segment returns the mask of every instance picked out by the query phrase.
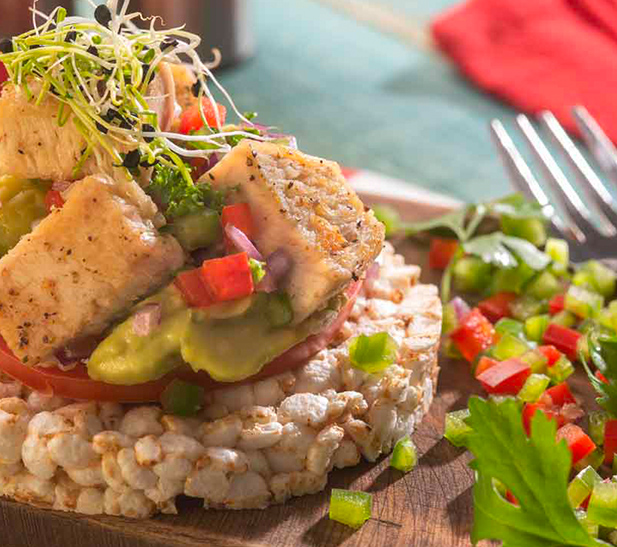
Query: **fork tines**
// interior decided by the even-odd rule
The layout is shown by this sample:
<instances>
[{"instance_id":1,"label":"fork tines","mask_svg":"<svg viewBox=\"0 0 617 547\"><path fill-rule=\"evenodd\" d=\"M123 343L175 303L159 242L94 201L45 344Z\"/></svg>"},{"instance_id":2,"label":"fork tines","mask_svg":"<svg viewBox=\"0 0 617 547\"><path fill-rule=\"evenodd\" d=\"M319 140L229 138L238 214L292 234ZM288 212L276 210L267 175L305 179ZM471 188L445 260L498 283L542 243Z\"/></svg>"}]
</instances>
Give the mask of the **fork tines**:
<instances>
[{"instance_id":1,"label":"fork tines","mask_svg":"<svg viewBox=\"0 0 617 547\"><path fill-rule=\"evenodd\" d=\"M524 114L516 117L518 127L538 163L545 178L561 205L561 210L553 206L549 197L516 146L500 120L492 120L491 133L507 172L515 188L540 204L558 234L574 242L574 253L577 258L616 256L617 252L617 212L614 199L602 181L552 113L543 111L538 119L551 144L558 149L575 175L583 198L577 192L530 120ZM573 109L573 116L591 153L606 176L617 184L617 151L606 135L584 107L578 106Z\"/></svg>"}]
</instances>

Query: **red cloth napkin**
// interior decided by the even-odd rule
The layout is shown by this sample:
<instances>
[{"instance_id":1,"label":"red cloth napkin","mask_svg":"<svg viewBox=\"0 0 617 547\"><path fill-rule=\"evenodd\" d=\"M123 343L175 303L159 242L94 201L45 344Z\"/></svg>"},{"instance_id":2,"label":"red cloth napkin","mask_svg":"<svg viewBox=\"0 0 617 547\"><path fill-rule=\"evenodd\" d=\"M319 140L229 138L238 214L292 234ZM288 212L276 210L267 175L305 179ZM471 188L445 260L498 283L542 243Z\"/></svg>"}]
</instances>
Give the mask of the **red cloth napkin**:
<instances>
[{"instance_id":1,"label":"red cloth napkin","mask_svg":"<svg viewBox=\"0 0 617 547\"><path fill-rule=\"evenodd\" d=\"M521 111L533 114L546 109L551 110L568 130L576 131L570 112L571 106L583 104L597 120L613 141L617 144L617 0L470 0L440 16L432 25L433 35L440 49L455 62L466 76L482 88L508 102Z\"/></svg>"}]
</instances>

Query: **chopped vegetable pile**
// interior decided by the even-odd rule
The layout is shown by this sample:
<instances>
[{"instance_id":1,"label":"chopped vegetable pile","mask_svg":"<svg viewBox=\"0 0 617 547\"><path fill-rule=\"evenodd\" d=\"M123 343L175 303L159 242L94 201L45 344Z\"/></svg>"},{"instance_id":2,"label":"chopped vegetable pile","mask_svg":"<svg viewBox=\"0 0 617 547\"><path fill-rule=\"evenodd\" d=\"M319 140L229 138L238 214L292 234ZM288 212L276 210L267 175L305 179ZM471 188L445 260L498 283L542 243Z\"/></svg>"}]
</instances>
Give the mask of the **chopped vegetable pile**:
<instances>
[{"instance_id":1,"label":"chopped vegetable pile","mask_svg":"<svg viewBox=\"0 0 617 547\"><path fill-rule=\"evenodd\" d=\"M517 194L498 201L470 206L431 221L413 225L402 224L391 211L378 211L393 233L402 231L411 236L427 231L430 236L429 266L444 271L442 283L444 352L451 357L467 361L472 373L487 394L487 399L471 398L468 408L447 414L444 435L454 446L465 446L475 455L474 522L472 540L490 539L501 541L504 546L585 545L617 544L617 420L617 301L615 297L617 274L598 260L572 265L566 241L549 237L541 209ZM599 411L587 412L575 398L567 382L580 362L598 396Z\"/></svg>"}]
</instances>

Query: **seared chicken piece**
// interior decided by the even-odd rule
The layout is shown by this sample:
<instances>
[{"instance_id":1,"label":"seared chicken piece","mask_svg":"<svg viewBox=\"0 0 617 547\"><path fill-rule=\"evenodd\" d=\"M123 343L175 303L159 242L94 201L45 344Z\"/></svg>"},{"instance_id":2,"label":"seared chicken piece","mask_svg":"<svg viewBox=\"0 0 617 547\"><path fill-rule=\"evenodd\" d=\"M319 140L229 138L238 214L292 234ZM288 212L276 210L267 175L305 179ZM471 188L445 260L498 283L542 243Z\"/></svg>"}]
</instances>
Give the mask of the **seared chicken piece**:
<instances>
[{"instance_id":1,"label":"seared chicken piece","mask_svg":"<svg viewBox=\"0 0 617 547\"><path fill-rule=\"evenodd\" d=\"M108 176L89 176L71 185L63 208L54 210L28 235L0 260L0 333L12 351L25 363L34 364L50 356L75 338L101 333L117 315L138 299L169 280L173 272L184 264L184 253L175 238L157 233L151 217L143 215L144 207L135 204L131 196L141 195L143 201L148 199L136 183L115 184Z\"/></svg>"},{"instance_id":2,"label":"seared chicken piece","mask_svg":"<svg viewBox=\"0 0 617 547\"><path fill-rule=\"evenodd\" d=\"M381 251L384 240L384 227L363 204L342 174L338 164L301 153L295 150L275 144L244 140L203 177L217 188L238 188L228 194L232 202L249 202L257 234L255 244L264 257L279 249L285 249L294 264L282 286L291 297L295 322L300 322L316 310L326 305L329 298L341 291L351 280L360 278Z\"/></svg>"},{"instance_id":3,"label":"seared chicken piece","mask_svg":"<svg viewBox=\"0 0 617 547\"><path fill-rule=\"evenodd\" d=\"M59 102L50 93L37 107L33 101L28 102L24 88L6 84L0 97L0 173L10 174L25 178L40 178L61 181L74 179L72 172L87 142L75 127L72 115L61 128L58 124Z\"/></svg>"}]
</instances>

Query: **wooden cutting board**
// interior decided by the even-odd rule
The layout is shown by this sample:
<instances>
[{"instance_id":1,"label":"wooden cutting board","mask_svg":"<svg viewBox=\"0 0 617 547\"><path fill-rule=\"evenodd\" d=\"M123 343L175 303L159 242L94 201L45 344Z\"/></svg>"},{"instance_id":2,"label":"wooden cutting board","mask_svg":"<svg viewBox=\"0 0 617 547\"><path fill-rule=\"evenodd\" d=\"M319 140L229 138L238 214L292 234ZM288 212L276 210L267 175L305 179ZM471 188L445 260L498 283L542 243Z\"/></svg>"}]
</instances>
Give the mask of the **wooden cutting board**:
<instances>
[{"instance_id":1,"label":"wooden cutting board","mask_svg":"<svg viewBox=\"0 0 617 547\"><path fill-rule=\"evenodd\" d=\"M175 547L200 545L218 547L346 546L371 547L461 547L470 545L469 532L472 522L472 495L473 474L467 465L471 455L453 447L442 438L445 412L465 407L469 394L480 392L465 363L442 359L437 396L429 413L413 436L420 455L418 467L406 475L389 468L389 457L383 458L375 464L365 462L354 468L332 471L327 489L321 493L292 500L283 505L260 510L230 511L203 510L198 500L186 498L178 502L179 516L161 515L145 522L111 517L90 517L39 509L4 500L0 500L0 547ZM358 531L327 519L331 487L359 490L374 493L373 517ZM413 204L413 199L401 199L398 204L407 217L426 217L443 212L446 205L432 202ZM398 243L397 247L409 261L425 266L426 252L420 245L407 241ZM428 268L423 267L423 282L438 282ZM588 384L579 376L580 393Z\"/></svg>"}]
</instances>

